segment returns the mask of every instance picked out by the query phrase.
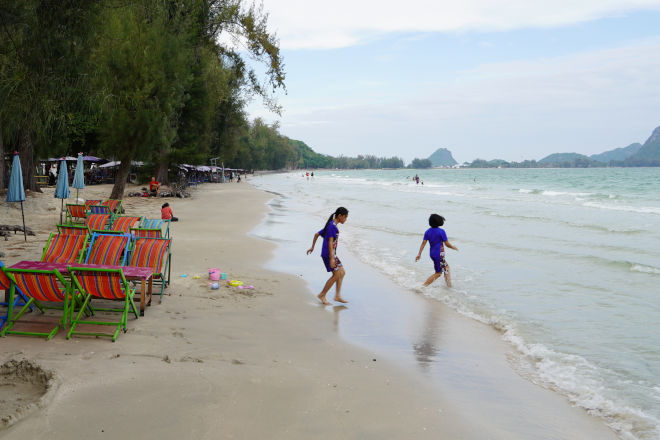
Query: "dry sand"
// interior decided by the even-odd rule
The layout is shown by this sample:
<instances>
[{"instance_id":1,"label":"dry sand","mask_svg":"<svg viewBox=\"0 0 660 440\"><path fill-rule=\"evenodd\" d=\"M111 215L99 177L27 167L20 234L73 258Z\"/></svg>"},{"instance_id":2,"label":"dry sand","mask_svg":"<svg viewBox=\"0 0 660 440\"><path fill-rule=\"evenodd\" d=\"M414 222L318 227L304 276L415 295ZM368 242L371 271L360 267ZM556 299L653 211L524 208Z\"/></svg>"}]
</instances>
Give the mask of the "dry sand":
<instances>
[{"instance_id":1,"label":"dry sand","mask_svg":"<svg viewBox=\"0 0 660 440\"><path fill-rule=\"evenodd\" d=\"M128 329L114 344L107 338L74 337L67 342L62 331L51 340L11 335L0 339L0 363L27 361L44 369L45 374L5 374L0 383L0 416L8 427L0 427L0 439L138 438L153 439L300 439L319 438L338 439L391 438L478 439L541 438L528 432L497 432L478 407L473 411L455 391L436 386L428 378L338 338L331 313L314 303L312 294L299 277L263 269L276 250L272 243L245 235L263 219L270 195L245 184L206 185L194 190L192 199L168 199L180 223L172 223L173 253L172 283L160 305L156 299L140 319L129 318ZM548 412L545 423L572 426L544 438L616 438L602 423L566 403L561 397L526 382L509 370L501 376L512 383L512 395L501 396L502 404L524 414L526 409L517 398L528 394ZM38 233L25 244L18 234L0 243L6 265L25 259L38 259L45 240L59 218L59 202L48 188L45 194L32 197L25 204L26 223ZM455 317L456 326L447 329L443 337L451 338L453 331L476 339L470 350L485 352L499 364L485 369L497 372L506 368L506 349L492 348L498 338L493 330ZM209 267L217 267L234 278L255 286L254 291L223 287L210 291L207 276ZM126 213L157 217L163 199L125 198ZM0 223L20 223L20 210L0 202ZM84 188L81 197L98 198L109 195L109 185ZM5 403L21 394L24 403L11 407ZM447 339L445 349L458 351L451 339ZM462 384L467 389L479 384Z\"/></svg>"}]
</instances>

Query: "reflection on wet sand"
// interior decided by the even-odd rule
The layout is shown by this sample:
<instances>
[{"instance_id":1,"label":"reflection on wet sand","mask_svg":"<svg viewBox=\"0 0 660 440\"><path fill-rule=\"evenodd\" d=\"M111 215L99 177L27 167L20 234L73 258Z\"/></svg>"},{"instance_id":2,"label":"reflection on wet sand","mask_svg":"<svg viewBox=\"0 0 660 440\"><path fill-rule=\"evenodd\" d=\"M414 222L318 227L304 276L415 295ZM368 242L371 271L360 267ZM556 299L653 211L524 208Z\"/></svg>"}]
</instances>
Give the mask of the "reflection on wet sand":
<instances>
[{"instance_id":1,"label":"reflection on wet sand","mask_svg":"<svg viewBox=\"0 0 660 440\"><path fill-rule=\"evenodd\" d=\"M424 372L428 372L432 362L434 362L438 352L438 349L436 345L438 330L438 324L437 307L428 307L425 312L425 316L423 322L423 328L421 332L419 341L412 346L419 365Z\"/></svg>"}]
</instances>

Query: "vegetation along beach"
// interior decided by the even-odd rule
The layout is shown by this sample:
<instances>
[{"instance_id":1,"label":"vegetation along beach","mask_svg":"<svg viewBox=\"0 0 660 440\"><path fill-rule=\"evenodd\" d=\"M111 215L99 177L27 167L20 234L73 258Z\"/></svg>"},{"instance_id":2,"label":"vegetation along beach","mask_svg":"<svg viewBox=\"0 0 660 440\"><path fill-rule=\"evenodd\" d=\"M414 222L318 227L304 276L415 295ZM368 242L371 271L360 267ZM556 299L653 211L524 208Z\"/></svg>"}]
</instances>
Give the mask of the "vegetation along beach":
<instances>
[{"instance_id":1,"label":"vegetation along beach","mask_svg":"<svg viewBox=\"0 0 660 440\"><path fill-rule=\"evenodd\" d=\"M660 440L660 310L658 299L660 224L660 62L649 54L660 51L660 0L595 2L582 0L548 9L542 2L379 2L337 0L333 5L289 0L154 0L104 1L0 0L0 439L142 438L147 439L297 439Z\"/></svg>"}]
</instances>

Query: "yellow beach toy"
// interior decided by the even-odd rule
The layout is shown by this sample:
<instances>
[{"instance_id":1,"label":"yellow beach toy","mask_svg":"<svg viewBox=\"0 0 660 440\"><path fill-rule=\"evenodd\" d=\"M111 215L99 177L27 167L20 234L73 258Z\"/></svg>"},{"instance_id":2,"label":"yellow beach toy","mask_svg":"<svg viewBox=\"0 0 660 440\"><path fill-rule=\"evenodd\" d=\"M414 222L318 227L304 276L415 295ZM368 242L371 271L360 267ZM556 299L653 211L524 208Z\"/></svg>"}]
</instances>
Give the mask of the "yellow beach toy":
<instances>
[{"instance_id":1,"label":"yellow beach toy","mask_svg":"<svg viewBox=\"0 0 660 440\"><path fill-rule=\"evenodd\" d=\"M228 284L232 286L239 286L243 285L243 282L238 280L230 280L232 281L228 281Z\"/></svg>"}]
</instances>

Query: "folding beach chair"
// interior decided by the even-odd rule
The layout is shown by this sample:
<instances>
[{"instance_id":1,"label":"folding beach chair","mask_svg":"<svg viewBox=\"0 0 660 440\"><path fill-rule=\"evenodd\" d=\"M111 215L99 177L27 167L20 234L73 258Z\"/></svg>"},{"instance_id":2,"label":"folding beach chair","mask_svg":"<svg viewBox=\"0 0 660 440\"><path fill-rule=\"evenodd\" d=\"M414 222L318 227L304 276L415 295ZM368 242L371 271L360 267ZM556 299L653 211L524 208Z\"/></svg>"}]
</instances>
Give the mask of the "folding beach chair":
<instances>
[{"instance_id":1,"label":"folding beach chair","mask_svg":"<svg viewBox=\"0 0 660 440\"><path fill-rule=\"evenodd\" d=\"M169 238L169 234L170 220L157 219L153 219L143 218L140 224L139 229L149 230L147 231L140 231L141 236L146 236L154 238ZM165 227L165 231L163 233L163 227Z\"/></svg>"},{"instance_id":2,"label":"folding beach chair","mask_svg":"<svg viewBox=\"0 0 660 440\"><path fill-rule=\"evenodd\" d=\"M153 268L154 272L153 279L161 284L160 301L161 303L164 289L169 283L169 279L171 256L170 249L171 243L171 239L157 238L137 238L135 242L130 261L128 265L136 267L148 267Z\"/></svg>"},{"instance_id":3,"label":"folding beach chair","mask_svg":"<svg viewBox=\"0 0 660 440\"><path fill-rule=\"evenodd\" d=\"M65 218L68 224L77 221L84 222L87 217L87 209L86 205L82 204L66 204L66 214Z\"/></svg>"},{"instance_id":4,"label":"folding beach chair","mask_svg":"<svg viewBox=\"0 0 660 440\"><path fill-rule=\"evenodd\" d=\"M13 269L9 268L4 271L11 277L10 300L8 306L8 315L6 324L0 335L14 334L46 337L47 340L51 339L60 329L66 327L70 312L69 304L70 292L70 283L66 281L59 271L52 270ZM30 308L33 304L43 310L43 302L50 302L63 303L62 315L56 326L48 332L25 331L21 330L17 331L12 330L15 324ZM17 314L14 304L17 288L29 299Z\"/></svg>"},{"instance_id":5,"label":"folding beach chair","mask_svg":"<svg viewBox=\"0 0 660 440\"><path fill-rule=\"evenodd\" d=\"M111 336L114 343L121 329L126 333L129 307L135 315L136 319L140 316L133 299L135 293L126 279L121 269L98 269L70 266L69 270L74 288L81 292L84 299L76 315L74 306L73 309L71 327L67 335L68 340L72 335ZM87 312L98 312L96 311L115 312L121 312L120 321L102 321L96 314L93 319L82 319L82 313ZM124 303L122 308L103 308L95 307L91 309L90 301L93 297L108 300L120 301ZM75 331L80 324L116 326L114 333Z\"/></svg>"},{"instance_id":6,"label":"folding beach chair","mask_svg":"<svg viewBox=\"0 0 660 440\"><path fill-rule=\"evenodd\" d=\"M9 297L11 285L11 281L4 271L4 264L0 260L0 292L5 291L7 296L6 301L0 301L0 307L7 309L0 316L0 329L2 328L7 320L9 311L8 307L9 303ZM13 301L13 305L14 309L20 306L25 306L29 299L18 289L16 289ZM33 305L29 306L30 310L33 310Z\"/></svg>"},{"instance_id":7,"label":"folding beach chair","mask_svg":"<svg viewBox=\"0 0 660 440\"><path fill-rule=\"evenodd\" d=\"M122 200L114 199L107 199L100 204L106 206L107 206L112 214L120 214L122 211Z\"/></svg>"},{"instance_id":8,"label":"folding beach chair","mask_svg":"<svg viewBox=\"0 0 660 440\"><path fill-rule=\"evenodd\" d=\"M89 210L91 206L95 205L99 205L101 202L101 200L86 200L85 203L87 210Z\"/></svg>"},{"instance_id":9,"label":"folding beach chair","mask_svg":"<svg viewBox=\"0 0 660 440\"><path fill-rule=\"evenodd\" d=\"M105 205L99 205L101 204L97 205L93 205L89 206L89 215L94 214L96 214L111 215L112 213L109 207Z\"/></svg>"},{"instance_id":10,"label":"folding beach chair","mask_svg":"<svg viewBox=\"0 0 660 440\"><path fill-rule=\"evenodd\" d=\"M130 233L135 224L141 221L141 217L131 216L116 216L113 220L111 225L107 231L111 232Z\"/></svg>"},{"instance_id":11,"label":"folding beach chair","mask_svg":"<svg viewBox=\"0 0 660 440\"><path fill-rule=\"evenodd\" d=\"M59 234L74 235L91 235L91 231L87 225L75 224L58 224L56 225Z\"/></svg>"},{"instance_id":12,"label":"folding beach chair","mask_svg":"<svg viewBox=\"0 0 660 440\"><path fill-rule=\"evenodd\" d=\"M88 236L80 234L59 234L51 233L43 250L41 261L48 262L73 263L78 263L82 262L87 242Z\"/></svg>"},{"instance_id":13,"label":"folding beach chair","mask_svg":"<svg viewBox=\"0 0 660 440\"><path fill-rule=\"evenodd\" d=\"M85 259L85 264L93 264L117 266L126 264L127 257L131 239L131 234L119 234L93 233L91 241Z\"/></svg>"},{"instance_id":14,"label":"folding beach chair","mask_svg":"<svg viewBox=\"0 0 660 440\"><path fill-rule=\"evenodd\" d=\"M111 221L111 214L90 214L86 220L85 225L93 232L101 231L105 231L108 227Z\"/></svg>"}]
</instances>

